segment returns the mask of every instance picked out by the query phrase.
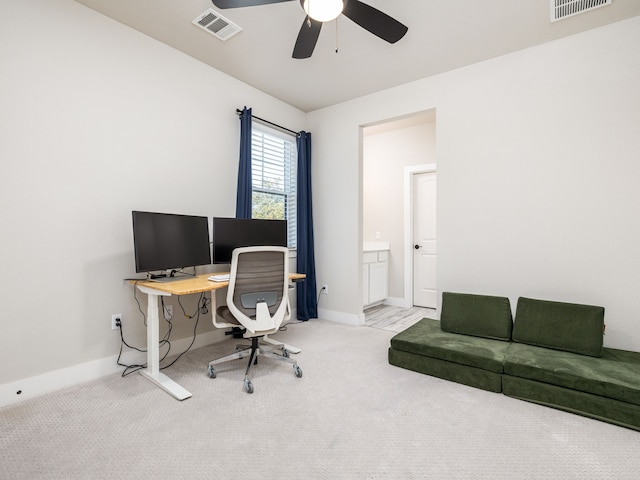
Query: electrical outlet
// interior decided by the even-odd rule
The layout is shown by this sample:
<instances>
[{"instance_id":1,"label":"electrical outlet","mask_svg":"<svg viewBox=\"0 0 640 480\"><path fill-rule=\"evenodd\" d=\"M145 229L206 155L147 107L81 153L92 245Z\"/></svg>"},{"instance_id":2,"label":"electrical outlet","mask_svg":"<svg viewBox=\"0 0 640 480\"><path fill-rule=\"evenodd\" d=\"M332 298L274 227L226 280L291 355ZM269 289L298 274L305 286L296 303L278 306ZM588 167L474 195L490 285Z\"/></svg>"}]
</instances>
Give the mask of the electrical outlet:
<instances>
[{"instance_id":1,"label":"electrical outlet","mask_svg":"<svg viewBox=\"0 0 640 480\"><path fill-rule=\"evenodd\" d=\"M117 327L122 325L122 315L123 314L119 313L117 314L113 314L111 318L111 322L112 330L115 330L119 328Z\"/></svg>"},{"instance_id":2,"label":"electrical outlet","mask_svg":"<svg viewBox=\"0 0 640 480\"><path fill-rule=\"evenodd\" d=\"M173 317L173 305L164 305L165 315L166 318L168 319L172 319Z\"/></svg>"},{"instance_id":3,"label":"electrical outlet","mask_svg":"<svg viewBox=\"0 0 640 480\"><path fill-rule=\"evenodd\" d=\"M328 295L328 286L327 284L323 284L321 289L321 293L325 295Z\"/></svg>"}]
</instances>

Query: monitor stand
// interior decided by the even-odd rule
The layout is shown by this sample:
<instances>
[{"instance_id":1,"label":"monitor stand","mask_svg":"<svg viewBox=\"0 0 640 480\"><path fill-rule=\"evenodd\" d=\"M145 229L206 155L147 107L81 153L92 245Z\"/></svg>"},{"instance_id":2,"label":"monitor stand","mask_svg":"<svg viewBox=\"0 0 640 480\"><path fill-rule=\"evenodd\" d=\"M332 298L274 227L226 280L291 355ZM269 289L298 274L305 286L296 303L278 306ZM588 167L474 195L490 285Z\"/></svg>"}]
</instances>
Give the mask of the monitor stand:
<instances>
[{"instance_id":1,"label":"monitor stand","mask_svg":"<svg viewBox=\"0 0 640 480\"><path fill-rule=\"evenodd\" d=\"M168 275L150 275L148 279L150 281L162 283L166 283L171 282L183 280L196 277L194 275L186 274L181 274L172 276Z\"/></svg>"}]
</instances>

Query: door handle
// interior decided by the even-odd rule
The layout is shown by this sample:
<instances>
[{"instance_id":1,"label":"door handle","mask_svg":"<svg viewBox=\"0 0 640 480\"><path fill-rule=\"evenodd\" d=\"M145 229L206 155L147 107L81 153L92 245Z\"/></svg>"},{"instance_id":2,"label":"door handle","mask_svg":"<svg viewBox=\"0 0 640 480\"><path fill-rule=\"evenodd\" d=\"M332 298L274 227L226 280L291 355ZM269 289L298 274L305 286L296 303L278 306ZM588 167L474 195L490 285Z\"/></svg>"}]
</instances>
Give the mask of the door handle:
<instances>
[{"instance_id":1,"label":"door handle","mask_svg":"<svg viewBox=\"0 0 640 480\"><path fill-rule=\"evenodd\" d=\"M414 244L414 249L417 250L421 248L421 246L417 244L415 246Z\"/></svg>"}]
</instances>

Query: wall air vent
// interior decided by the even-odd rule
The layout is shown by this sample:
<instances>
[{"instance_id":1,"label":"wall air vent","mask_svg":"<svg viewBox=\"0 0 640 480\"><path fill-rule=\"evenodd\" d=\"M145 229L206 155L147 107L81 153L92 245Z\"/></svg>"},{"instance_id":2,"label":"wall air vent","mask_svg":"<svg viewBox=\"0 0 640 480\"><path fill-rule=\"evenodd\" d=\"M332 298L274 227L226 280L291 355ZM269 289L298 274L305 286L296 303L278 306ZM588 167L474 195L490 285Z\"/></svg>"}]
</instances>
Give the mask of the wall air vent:
<instances>
[{"instance_id":1,"label":"wall air vent","mask_svg":"<svg viewBox=\"0 0 640 480\"><path fill-rule=\"evenodd\" d=\"M220 39L221 40L225 41L241 31L243 30L240 27L221 15L221 14L209 8L193 20L192 23Z\"/></svg>"},{"instance_id":2,"label":"wall air vent","mask_svg":"<svg viewBox=\"0 0 640 480\"><path fill-rule=\"evenodd\" d=\"M611 4L612 0L550 0L550 20L553 22L591 10Z\"/></svg>"}]
</instances>

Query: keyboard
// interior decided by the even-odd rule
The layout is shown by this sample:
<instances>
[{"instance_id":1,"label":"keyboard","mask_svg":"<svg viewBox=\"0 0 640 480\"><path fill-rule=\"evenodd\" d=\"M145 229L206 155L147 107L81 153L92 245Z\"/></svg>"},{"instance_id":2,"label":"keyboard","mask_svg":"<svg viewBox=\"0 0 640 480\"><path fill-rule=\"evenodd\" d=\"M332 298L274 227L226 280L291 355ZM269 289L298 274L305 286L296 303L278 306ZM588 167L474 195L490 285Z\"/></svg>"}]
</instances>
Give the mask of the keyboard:
<instances>
[{"instance_id":1,"label":"keyboard","mask_svg":"<svg viewBox=\"0 0 640 480\"><path fill-rule=\"evenodd\" d=\"M230 275L228 274L215 274L208 277L208 280L216 282L224 282L229 281Z\"/></svg>"}]
</instances>

